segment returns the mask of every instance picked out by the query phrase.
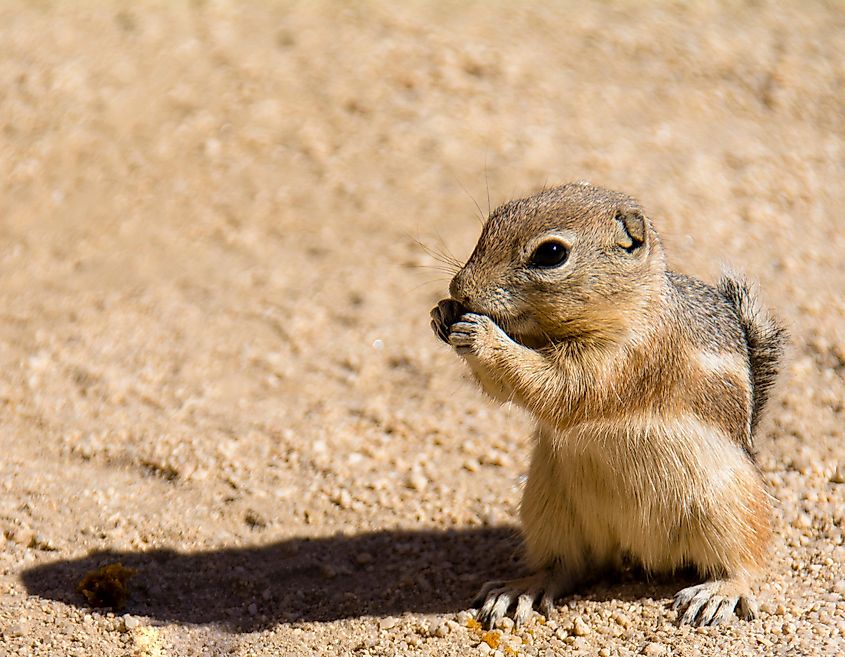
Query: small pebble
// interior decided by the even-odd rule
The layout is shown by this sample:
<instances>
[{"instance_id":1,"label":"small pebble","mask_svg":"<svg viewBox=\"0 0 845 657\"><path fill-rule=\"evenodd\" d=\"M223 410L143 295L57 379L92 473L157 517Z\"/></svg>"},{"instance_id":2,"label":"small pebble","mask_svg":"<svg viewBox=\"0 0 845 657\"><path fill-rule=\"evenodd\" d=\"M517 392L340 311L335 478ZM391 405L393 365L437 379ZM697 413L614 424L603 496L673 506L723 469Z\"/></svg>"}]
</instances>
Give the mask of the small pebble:
<instances>
[{"instance_id":1,"label":"small pebble","mask_svg":"<svg viewBox=\"0 0 845 657\"><path fill-rule=\"evenodd\" d=\"M26 626L21 623L16 623L7 627L7 628L4 634L9 637L19 637L23 636L26 632Z\"/></svg>"},{"instance_id":2,"label":"small pebble","mask_svg":"<svg viewBox=\"0 0 845 657\"><path fill-rule=\"evenodd\" d=\"M617 611L612 614L611 618L619 625L625 628L629 627L630 623L630 619L623 613Z\"/></svg>"},{"instance_id":3,"label":"small pebble","mask_svg":"<svg viewBox=\"0 0 845 657\"><path fill-rule=\"evenodd\" d=\"M436 637L442 638L448 635L450 631L450 626L445 622L441 622L436 628L433 633Z\"/></svg>"},{"instance_id":4,"label":"small pebble","mask_svg":"<svg viewBox=\"0 0 845 657\"><path fill-rule=\"evenodd\" d=\"M56 551L57 547L47 538L42 534L33 534L30 539L28 545L29 548L44 551Z\"/></svg>"},{"instance_id":5,"label":"small pebble","mask_svg":"<svg viewBox=\"0 0 845 657\"><path fill-rule=\"evenodd\" d=\"M465 626L469 620L473 619L473 615L469 612L464 610L465 611L458 612L456 616L456 621L461 625Z\"/></svg>"},{"instance_id":6,"label":"small pebble","mask_svg":"<svg viewBox=\"0 0 845 657\"><path fill-rule=\"evenodd\" d=\"M493 451L481 457L480 462L486 465L491 465L499 467L505 467L510 465L510 460L507 454L498 450L493 450Z\"/></svg>"},{"instance_id":7,"label":"small pebble","mask_svg":"<svg viewBox=\"0 0 845 657\"><path fill-rule=\"evenodd\" d=\"M845 464L839 464L830 479L831 483L841 484L845 484Z\"/></svg>"},{"instance_id":8,"label":"small pebble","mask_svg":"<svg viewBox=\"0 0 845 657\"><path fill-rule=\"evenodd\" d=\"M409 489L419 491L424 491L428 484L428 480L425 476L420 473L412 473L407 480L406 485Z\"/></svg>"},{"instance_id":9,"label":"small pebble","mask_svg":"<svg viewBox=\"0 0 845 657\"><path fill-rule=\"evenodd\" d=\"M522 639L516 635L508 635L502 638L503 645L499 650L511 655L518 654L519 651L523 643Z\"/></svg>"},{"instance_id":10,"label":"small pebble","mask_svg":"<svg viewBox=\"0 0 845 657\"><path fill-rule=\"evenodd\" d=\"M805 513L800 513L793 524L797 527L804 529L812 527L812 518L809 514Z\"/></svg>"},{"instance_id":11,"label":"small pebble","mask_svg":"<svg viewBox=\"0 0 845 657\"><path fill-rule=\"evenodd\" d=\"M398 620L394 617L390 617L383 618L378 621L379 629L382 630L386 630L390 629L394 627L398 624Z\"/></svg>"},{"instance_id":12,"label":"small pebble","mask_svg":"<svg viewBox=\"0 0 845 657\"><path fill-rule=\"evenodd\" d=\"M666 654L666 647L662 644L654 642L649 642L651 643L646 644L642 650L640 654L646 655L650 657L657 657Z\"/></svg>"},{"instance_id":13,"label":"small pebble","mask_svg":"<svg viewBox=\"0 0 845 657\"><path fill-rule=\"evenodd\" d=\"M580 637L588 635L591 633L591 629L583 619L579 616L574 619L572 626L572 633L576 636Z\"/></svg>"},{"instance_id":14,"label":"small pebble","mask_svg":"<svg viewBox=\"0 0 845 657\"><path fill-rule=\"evenodd\" d=\"M506 632L510 632L514 626L514 622L511 618L503 617L496 622L495 626L500 629Z\"/></svg>"},{"instance_id":15,"label":"small pebble","mask_svg":"<svg viewBox=\"0 0 845 657\"><path fill-rule=\"evenodd\" d=\"M331 497L331 501L339 506L344 509L350 508L352 504L352 498L350 493L345 490L341 490L336 494Z\"/></svg>"}]
</instances>

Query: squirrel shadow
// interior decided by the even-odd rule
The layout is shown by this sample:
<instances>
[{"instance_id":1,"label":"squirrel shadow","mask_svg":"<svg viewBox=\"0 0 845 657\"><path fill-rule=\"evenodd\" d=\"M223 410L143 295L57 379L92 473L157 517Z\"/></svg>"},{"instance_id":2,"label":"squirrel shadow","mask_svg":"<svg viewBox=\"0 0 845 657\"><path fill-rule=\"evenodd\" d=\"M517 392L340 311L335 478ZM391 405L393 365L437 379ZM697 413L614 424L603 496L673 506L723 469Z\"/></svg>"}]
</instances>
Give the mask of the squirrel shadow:
<instances>
[{"instance_id":1,"label":"squirrel shadow","mask_svg":"<svg viewBox=\"0 0 845 657\"><path fill-rule=\"evenodd\" d=\"M340 535L318 538L296 538L268 545L186 553L169 550L129 552L102 551L74 560L61 560L24 570L21 578L29 594L82 607L87 605L76 586L88 572L117 561L138 572L129 582L130 596L122 612L187 624L217 624L232 632L252 632L281 623L336 620L367 615L384 616L406 613L451 613L468 608L484 580L509 578L524 573L519 556L520 541L516 529L509 527L414 531L388 530L356 535ZM672 596L677 587L645 581L631 573L625 573L600 581L582 592L580 597L597 600Z\"/></svg>"}]
</instances>

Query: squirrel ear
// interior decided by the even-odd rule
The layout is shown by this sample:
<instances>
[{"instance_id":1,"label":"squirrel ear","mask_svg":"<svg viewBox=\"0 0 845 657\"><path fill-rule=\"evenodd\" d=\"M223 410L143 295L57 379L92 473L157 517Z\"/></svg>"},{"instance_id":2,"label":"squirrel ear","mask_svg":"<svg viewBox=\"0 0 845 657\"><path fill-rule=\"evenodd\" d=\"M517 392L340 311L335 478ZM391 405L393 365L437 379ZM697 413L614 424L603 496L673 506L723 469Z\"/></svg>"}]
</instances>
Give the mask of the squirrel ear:
<instances>
[{"instance_id":1,"label":"squirrel ear","mask_svg":"<svg viewBox=\"0 0 845 657\"><path fill-rule=\"evenodd\" d=\"M631 254L645 243L646 235L646 221L641 211L637 209L621 209L616 212L615 219L618 226L618 231L617 244Z\"/></svg>"}]
</instances>

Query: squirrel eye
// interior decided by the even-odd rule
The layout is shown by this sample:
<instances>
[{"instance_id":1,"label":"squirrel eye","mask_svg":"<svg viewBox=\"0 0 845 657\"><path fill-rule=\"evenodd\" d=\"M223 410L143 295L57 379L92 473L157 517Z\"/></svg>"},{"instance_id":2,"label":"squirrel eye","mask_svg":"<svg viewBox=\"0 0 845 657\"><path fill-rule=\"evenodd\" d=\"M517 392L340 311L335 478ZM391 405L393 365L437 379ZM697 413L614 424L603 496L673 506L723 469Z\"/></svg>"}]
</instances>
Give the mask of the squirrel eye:
<instances>
[{"instance_id":1,"label":"squirrel eye","mask_svg":"<svg viewBox=\"0 0 845 657\"><path fill-rule=\"evenodd\" d=\"M567 260L569 253L569 248L561 242L556 240L549 240L541 244L536 248L531 257L530 262L532 266L543 268L549 268L558 266L562 264Z\"/></svg>"}]
</instances>

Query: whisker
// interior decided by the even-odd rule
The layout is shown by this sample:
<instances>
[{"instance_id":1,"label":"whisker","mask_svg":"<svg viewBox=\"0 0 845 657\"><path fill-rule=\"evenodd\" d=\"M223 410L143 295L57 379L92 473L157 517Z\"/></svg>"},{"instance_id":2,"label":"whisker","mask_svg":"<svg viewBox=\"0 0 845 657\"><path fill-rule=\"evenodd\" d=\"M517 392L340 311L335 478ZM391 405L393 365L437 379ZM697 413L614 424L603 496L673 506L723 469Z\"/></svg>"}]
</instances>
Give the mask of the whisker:
<instances>
[{"instance_id":1,"label":"whisker","mask_svg":"<svg viewBox=\"0 0 845 657\"><path fill-rule=\"evenodd\" d=\"M486 219L482 209L474 197L470 193L457 177L454 178L464 193L470 198L477 209L479 214L479 223L483 226Z\"/></svg>"},{"instance_id":2,"label":"whisker","mask_svg":"<svg viewBox=\"0 0 845 657\"><path fill-rule=\"evenodd\" d=\"M447 255L425 244L418 239L412 237L413 241L428 255L440 263L448 268L451 274L455 274L463 265L453 256Z\"/></svg>"},{"instance_id":3,"label":"whisker","mask_svg":"<svg viewBox=\"0 0 845 657\"><path fill-rule=\"evenodd\" d=\"M487 160L487 153L485 153L484 171L487 201L487 205L488 211L487 215L489 217L491 210L490 192L489 185L488 175Z\"/></svg>"},{"instance_id":4,"label":"whisker","mask_svg":"<svg viewBox=\"0 0 845 657\"><path fill-rule=\"evenodd\" d=\"M435 234L443 250L440 254L446 255L453 263L457 265L459 269L463 267L463 265L459 259L455 257L448 247L440 232L435 230Z\"/></svg>"},{"instance_id":5,"label":"whisker","mask_svg":"<svg viewBox=\"0 0 845 657\"><path fill-rule=\"evenodd\" d=\"M407 290L408 293L414 292L419 289L427 285L430 285L435 283L442 284L449 280L444 278L436 278L438 279L433 279L425 281Z\"/></svg>"},{"instance_id":6,"label":"whisker","mask_svg":"<svg viewBox=\"0 0 845 657\"><path fill-rule=\"evenodd\" d=\"M455 273L453 269L449 267L438 265L433 265L416 264L407 266L417 269L425 269L434 271L438 271L442 273L447 274L451 276Z\"/></svg>"},{"instance_id":7,"label":"whisker","mask_svg":"<svg viewBox=\"0 0 845 657\"><path fill-rule=\"evenodd\" d=\"M429 247L421 242L417 242L426 252L437 260L442 263L456 268L456 270L460 269L463 265L451 252L447 253L448 248L439 233L435 233L444 250L439 250L433 247Z\"/></svg>"}]
</instances>

